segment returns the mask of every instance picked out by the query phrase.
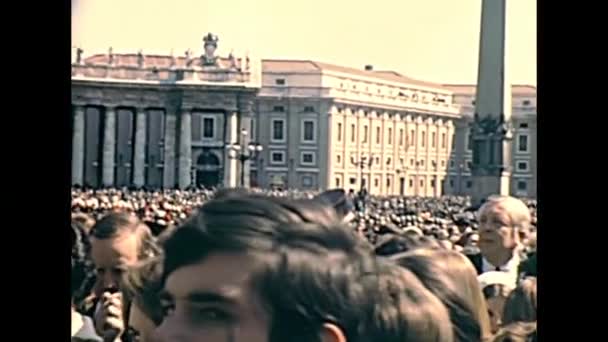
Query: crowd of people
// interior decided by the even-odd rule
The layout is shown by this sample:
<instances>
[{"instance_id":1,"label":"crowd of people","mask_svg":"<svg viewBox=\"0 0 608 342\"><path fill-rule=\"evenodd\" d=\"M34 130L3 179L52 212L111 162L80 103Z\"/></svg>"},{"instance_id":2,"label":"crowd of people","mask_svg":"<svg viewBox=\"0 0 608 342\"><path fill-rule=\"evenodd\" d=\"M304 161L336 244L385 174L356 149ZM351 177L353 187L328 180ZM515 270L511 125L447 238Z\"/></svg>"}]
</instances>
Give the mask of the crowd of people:
<instances>
[{"instance_id":1,"label":"crowd of people","mask_svg":"<svg viewBox=\"0 0 608 342\"><path fill-rule=\"evenodd\" d=\"M423 198L370 196L363 191L356 194L336 190L321 192L263 190L259 189L202 189L149 191L122 189L72 189L72 341L320 341L324 342L393 341L536 341L536 202L505 196L491 196L479 207L474 207L466 197Z\"/></svg>"}]
</instances>

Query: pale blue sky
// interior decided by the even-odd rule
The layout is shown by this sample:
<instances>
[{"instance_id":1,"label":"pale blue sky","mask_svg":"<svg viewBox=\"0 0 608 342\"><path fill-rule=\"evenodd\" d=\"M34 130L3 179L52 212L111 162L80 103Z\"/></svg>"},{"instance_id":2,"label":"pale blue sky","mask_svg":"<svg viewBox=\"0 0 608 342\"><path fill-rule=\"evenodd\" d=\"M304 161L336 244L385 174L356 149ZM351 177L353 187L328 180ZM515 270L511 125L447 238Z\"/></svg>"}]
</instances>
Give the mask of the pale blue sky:
<instances>
[{"instance_id":1,"label":"pale blue sky","mask_svg":"<svg viewBox=\"0 0 608 342\"><path fill-rule=\"evenodd\" d=\"M392 69L414 78L441 83L475 83L477 75L481 0L233 0L72 0L72 45L84 47L85 55L107 51L111 45L115 52L135 52L140 48L147 52L168 54L173 47L176 55L181 55L188 47L198 53L202 53L202 38L205 33L212 32L220 37L218 53L227 54L233 49L236 53L249 51L262 58L282 58L309 59L358 68L370 63L378 70ZM516 84L536 84L536 0L507 0L509 4L509 53L511 81Z\"/></svg>"}]
</instances>

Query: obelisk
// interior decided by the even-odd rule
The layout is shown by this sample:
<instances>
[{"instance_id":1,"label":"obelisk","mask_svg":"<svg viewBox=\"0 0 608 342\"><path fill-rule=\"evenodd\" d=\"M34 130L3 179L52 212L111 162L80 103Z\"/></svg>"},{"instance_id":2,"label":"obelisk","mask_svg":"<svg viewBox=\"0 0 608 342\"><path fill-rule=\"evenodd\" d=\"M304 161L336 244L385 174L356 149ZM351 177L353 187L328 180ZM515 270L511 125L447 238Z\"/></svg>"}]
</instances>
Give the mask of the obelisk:
<instances>
[{"instance_id":1,"label":"obelisk","mask_svg":"<svg viewBox=\"0 0 608 342\"><path fill-rule=\"evenodd\" d=\"M506 195L510 194L511 142L512 138L511 119L511 85L508 80L507 57L507 0L482 0L481 26L478 77L476 92L476 101L474 121L472 126L473 142L473 166L472 171L473 181L472 204L479 204L483 199L495 194Z\"/></svg>"}]
</instances>

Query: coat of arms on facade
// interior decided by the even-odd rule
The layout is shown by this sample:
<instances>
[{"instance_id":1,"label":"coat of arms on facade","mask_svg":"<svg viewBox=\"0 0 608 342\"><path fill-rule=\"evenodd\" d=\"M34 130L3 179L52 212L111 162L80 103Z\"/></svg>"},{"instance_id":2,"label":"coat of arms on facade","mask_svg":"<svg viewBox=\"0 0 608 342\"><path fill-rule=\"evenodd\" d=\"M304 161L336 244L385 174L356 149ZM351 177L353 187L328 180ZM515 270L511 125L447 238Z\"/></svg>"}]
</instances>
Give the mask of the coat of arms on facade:
<instances>
[{"instance_id":1,"label":"coat of arms on facade","mask_svg":"<svg viewBox=\"0 0 608 342\"><path fill-rule=\"evenodd\" d=\"M203 38L204 44L204 48L205 54L201 57L202 61L202 64L206 66L216 65L216 58L214 54L217 47L217 43L219 40L217 36L212 34L213 33L209 33Z\"/></svg>"}]
</instances>

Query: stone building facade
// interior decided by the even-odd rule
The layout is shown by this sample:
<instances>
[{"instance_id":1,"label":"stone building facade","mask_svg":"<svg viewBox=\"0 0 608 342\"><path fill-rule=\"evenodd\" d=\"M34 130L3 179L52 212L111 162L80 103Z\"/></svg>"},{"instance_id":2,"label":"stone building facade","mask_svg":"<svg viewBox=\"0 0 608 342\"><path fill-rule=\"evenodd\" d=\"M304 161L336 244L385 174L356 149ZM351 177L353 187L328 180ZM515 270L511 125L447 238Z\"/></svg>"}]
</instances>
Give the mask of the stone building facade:
<instances>
[{"instance_id":1,"label":"stone building facade","mask_svg":"<svg viewBox=\"0 0 608 342\"><path fill-rule=\"evenodd\" d=\"M267 147L262 155L256 171L261 175L261 185L321 189L338 187L356 191L365 186L371 194L437 196L443 195L443 183L447 173L447 164L451 154L456 121L461 117L459 108L452 103L452 92L441 85L411 79L394 72L373 71L371 67L361 70L312 61L278 60L262 60L263 75L262 88L257 99L256 117L258 141Z\"/></svg>"},{"instance_id":2,"label":"stone building facade","mask_svg":"<svg viewBox=\"0 0 608 342\"><path fill-rule=\"evenodd\" d=\"M514 132L513 136L510 190L513 195L536 198L537 192L537 132L536 109L536 87L527 85L512 85L512 119ZM471 165L473 156L470 131L475 108L475 85L446 85L446 87L454 92L454 102L460 106L462 119L456 122L455 150L454 159L450 161L448 182L446 186L446 193L453 194L462 194L469 195L472 187L471 172Z\"/></svg>"},{"instance_id":3,"label":"stone building facade","mask_svg":"<svg viewBox=\"0 0 608 342\"><path fill-rule=\"evenodd\" d=\"M72 67L73 142L72 163L72 184L95 186L147 186L157 188L185 188L191 185L218 186L236 186L241 184L264 187L313 189L342 188L356 191L365 186L370 193L381 195L438 196L445 194L469 194L471 190L470 166L472 155L469 133L474 109L475 87L471 85L445 85L415 80L391 71L376 71L370 66L358 69L305 60L251 60L247 57L216 57L217 37L207 34L203 54L195 57L189 51L182 56L104 53L83 58L80 50ZM536 197L536 87L513 86L513 120L515 130L513 148L512 195ZM253 141L264 148L249 159L240 161L226 147L237 146L244 152Z\"/></svg>"},{"instance_id":4,"label":"stone building facade","mask_svg":"<svg viewBox=\"0 0 608 342\"><path fill-rule=\"evenodd\" d=\"M72 154L72 184L95 186L147 186L159 188L185 188L194 183L208 186L222 184L236 187L242 166L249 175L249 161L242 164L232 158L225 146L229 144L248 145L248 136L239 133L241 129L250 126L255 96L259 90L261 77L259 64L247 57L239 58L232 56L225 58L214 56L218 38L210 34L205 39L204 54L196 57L189 51L181 57L138 54L113 54L112 49L106 54L99 54L83 59L81 50L72 66L73 143Z\"/></svg>"}]
</instances>

